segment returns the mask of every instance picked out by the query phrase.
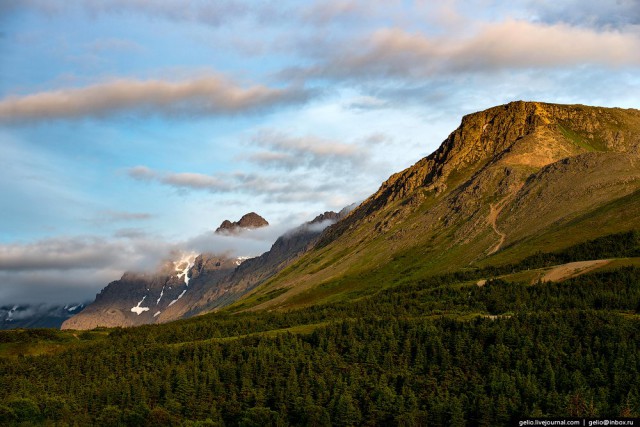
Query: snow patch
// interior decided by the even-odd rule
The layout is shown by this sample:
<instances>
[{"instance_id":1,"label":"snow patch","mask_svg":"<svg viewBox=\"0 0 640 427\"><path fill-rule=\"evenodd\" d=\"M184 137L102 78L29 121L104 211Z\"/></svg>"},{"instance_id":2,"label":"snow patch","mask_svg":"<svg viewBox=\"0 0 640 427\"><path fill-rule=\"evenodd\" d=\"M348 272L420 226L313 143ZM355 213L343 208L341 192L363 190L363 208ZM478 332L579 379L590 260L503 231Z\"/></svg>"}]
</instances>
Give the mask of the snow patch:
<instances>
[{"instance_id":1,"label":"snow patch","mask_svg":"<svg viewBox=\"0 0 640 427\"><path fill-rule=\"evenodd\" d=\"M184 275L184 282L188 287L190 279L189 275L189 271L194 265L195 259L198 255L192 252L192 253L183 254L180 260L174 262L175 271L178 272L177 277L181 279Z\"/></svg>"},{"instance_id":2,"label":"snow patch","mask_svg":"<svg viewBox=\"0 0 640 427\"><path fill-rule=\"evenodd\" d=\"M157 311L153 316L154 318L158 316L160 313L161 315L161 311Z\"/></svg>"},{"instance_id":3,"label":"snow patch","mask_svg":"<svg viewBox=\"0 0 640 427\"><path fill-rule=\"evenodd\" d=\"M158 297L156 305L158 305L163 296L164 290L166 285L163 285L163 287L160 294L159 299ZM155 315L154 316L155 318Z\"/></svg>"},{"instance_id":4,"label":"snow patch","mask_svg":"<svg viewBox=\"0 0 640 427\"><path fill-rule=\"evenodd\" d=\"M146 298L146 294L141 301L139 301L137 305L131 308L131 312L133 312L137 314L138 315L140 315L142 312L149 311L149 308L147 307L142 307L140 306L145 299Z\"/></svg>"},{"instance_id":5,"label":"snow patch","mask_svg":"<svg viewBox=\"0 0 640 427\"><path fill-rule=\"evenodd\" d=\"M71 312L81 307L83 305L81 304L77 305L76 305L69 307L65 306L65 309L67 309L67 311Z\"/></svg>"},{"instance_id":6,"label":"snow patch","mask_svg":"<svg viewBox=\"0 0 640 427\"><path fill-rule=\"evenodd\" d=\"M13 315L15 312L19 307L18 305L14 305L7 313L7 316L5 320L6 321L10 322L13 321Z\"/></svg>"},{"instance_id":7,"label":"snow patch","mask_svg":"<svg viewBox=\"0 0 640 427\"><path fill-rule=\"evenodd\" d=\"M235 261L235 265L238 266L244 262L245 260L250 259L250 257L244 256L239 256L241 257L237 257Z\"/></svg>"},{"instance_id":8,"label":"snow patch","mask_svg":"<svg viewBox=\"0 0 640 427\"><path fill-rule=\"evenodd\" d=\"M181 294L174 300L169 303L168 307L172 306L175 303L180 299L182 298L185 293L186 293L187 289L184 289Z\"/></svg>"}]
</instances>

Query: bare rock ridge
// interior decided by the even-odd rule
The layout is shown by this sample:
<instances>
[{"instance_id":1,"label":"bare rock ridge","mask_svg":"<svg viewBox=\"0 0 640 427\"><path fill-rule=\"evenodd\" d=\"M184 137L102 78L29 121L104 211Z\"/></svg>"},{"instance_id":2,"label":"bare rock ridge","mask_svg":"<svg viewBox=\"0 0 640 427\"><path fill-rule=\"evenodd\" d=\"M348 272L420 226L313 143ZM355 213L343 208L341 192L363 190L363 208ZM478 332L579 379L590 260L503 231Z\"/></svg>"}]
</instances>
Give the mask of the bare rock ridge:
<instances>
[{"instance_id":1,"label":"bare rock ridge","mask_svg":"<svg viewBox=\"0 0 640 427\"><path fill-rule=\"evenodd\" d=\"M227 277L214 286L208 287L202 295L191 294L185 304L189 305L189 311L183 315L187 317L221 308L238 300L277 274L313 248L327 227L347 216L354 206L349 206L338 212L329 211L315 217L312 221L307 222L279 237L268 251L258 257L252 258L245 261Z\"/></svg>"},{"instance_id":2,"label":"bare rock ridge","mask_svg":"<svg viewBox=\"0 0 640 427\"><path fill-rule=\"evenodd\" d=\"M62 329L91 329L97 327L125 327L160 322L164 319L176 320L172 313L178 312L185 296L206 282L214 282L226 276L237 267L235 260L228 257L209 254L184 254L175 261L166 262L158 271L151 273L126 272L120 279L110 283L97 295L95 301L77 315L62 323Z\"/></svg>"},{"instance_id":3,"label":"bare rock ridge","mask_svg":"<svg viewBox=\"0 0 640 427\"><path fill-rule=\"evenodd\" d=\"M254 212L251 212L242 216L240 220L236 222L232 222L228 220L224 220L221 224L215 231L217 233L221 233L230 234L235 233L243 229L253 229L268 226L269 224L264 218Z\"/></svg>"},{"instance_id":4,"label":"bare rock ridge","mask_svg":"<svg viewBox=\"0 0 640 427\"><path fill-rule=\"evenodd\" d=\"M528 177L532 170L549 165L559 160L583 153L598 152L620 152L636 158L640 153L640 110L518 101L464 116L459 127L451 133L436 151L405 170L395 174L382 184L379 190L362 203L346 220L334 225L323 238L323 245L334 239L360 221L382 211L386 207L399 201L414 207L422 203L427 195L443 195L475 174L485 172L492 167L501 166L509 173L516 172Z\"/></svg>"}]
</instances>

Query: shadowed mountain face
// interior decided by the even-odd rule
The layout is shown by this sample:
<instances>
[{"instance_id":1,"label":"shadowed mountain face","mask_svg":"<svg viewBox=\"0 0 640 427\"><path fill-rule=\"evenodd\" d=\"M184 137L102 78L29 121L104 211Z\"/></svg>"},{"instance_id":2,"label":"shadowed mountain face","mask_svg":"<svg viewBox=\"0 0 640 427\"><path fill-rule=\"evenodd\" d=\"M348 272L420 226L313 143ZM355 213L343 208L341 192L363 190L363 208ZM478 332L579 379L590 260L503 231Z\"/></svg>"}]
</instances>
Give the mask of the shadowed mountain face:
<instances>
[{"instance_id":1,"label":"shadowed mountain face","mask_svg":"<svg viewBox=\"0 0 640 427\"><path fill-rule=\"evenodd\" d=\"M110 283L82 313L64 322L62 329L91 329L97 327L135 326L153 323L160 323L200 314L226 305L235 301L284 268L312 247L324 228L348 213L346 209L339 213L327 212L278 238L269 251L256 258L234 258L212 254L186 255L180 260L166 263L160 271L152 274L125 273L121 279ZM248 224L242 220L238 223Z\"/></svg>"},{"instance_id":2,"label":"shadowed mountain face","mask_svg":"<svg viewBox=\"0 0 640 427\"><path fill-rule=\"evenodd\" d=\"M316 246L293 265L273 278L237 308L265 309L295 307L353 297L381 288L443 272L516 261L534 252L561 249L575 243L610 233L638 228L640 213L640 111L634 110L525 102L515 102L465 116L461 124L434 153L409 168L390 177L381 188L344 219L327 229Z\"/></svg>"}]
</instances>

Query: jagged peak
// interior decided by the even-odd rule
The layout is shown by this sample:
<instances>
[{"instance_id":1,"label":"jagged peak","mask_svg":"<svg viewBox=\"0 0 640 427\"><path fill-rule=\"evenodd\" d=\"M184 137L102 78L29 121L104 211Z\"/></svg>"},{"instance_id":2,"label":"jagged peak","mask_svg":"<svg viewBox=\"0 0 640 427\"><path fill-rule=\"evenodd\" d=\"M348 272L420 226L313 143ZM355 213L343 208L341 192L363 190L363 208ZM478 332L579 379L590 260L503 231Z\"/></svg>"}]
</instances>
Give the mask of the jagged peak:
<instances>
[{"instance_id":1,"label":"jagged peak","mask_svg":"<svg viewBox=\"0 0 640 427\"><path fill-rule=\"evenodd\" d=\"M249 212L241 217L239 221L233 222L228 220L224 220L221 224L215 231L217 233L234 233L242 229L253 229L268 226L269 224L263 217L254 212Z\"/></svg>"}]
</instances>

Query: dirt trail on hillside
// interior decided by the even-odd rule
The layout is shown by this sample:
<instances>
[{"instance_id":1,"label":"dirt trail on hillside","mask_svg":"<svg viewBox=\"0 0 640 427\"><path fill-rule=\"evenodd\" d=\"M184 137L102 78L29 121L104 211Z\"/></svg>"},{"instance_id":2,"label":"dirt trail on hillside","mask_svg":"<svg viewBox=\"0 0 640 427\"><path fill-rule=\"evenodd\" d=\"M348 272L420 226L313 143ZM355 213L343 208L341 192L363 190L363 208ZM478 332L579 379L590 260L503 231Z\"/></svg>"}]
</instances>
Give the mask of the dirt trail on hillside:
<instances>
[{"instance_id":1,"label":"dirt trail on hillside","mask_svg":"<svg viewBox=\"0 0 640 427\"><path fill-rule=\"evenodd\" d=\"M490 249L487 255L491 255L498 251L503 244L506 238L506 234L499 230L496 223L498 216L510 197L510 194L495 204L490 204L490 211L487 220L492 227L495 233L499 236L500 240L494 247Z\"/></svg>"},{"instance_id":2,"label":"dirt trail on hillside","mask_svg":"<svg viewBox=\"0 0 640 427\"><path fill-rule=\"evenodd\" d=\"M574 262L555 267L545 273L541 280L544 281L551 281L555 282L563 280L586 273L595 269L603 266L611 262L611 260L605 259L603 260L597 260Z\"/></svg>"}]
</instances>

